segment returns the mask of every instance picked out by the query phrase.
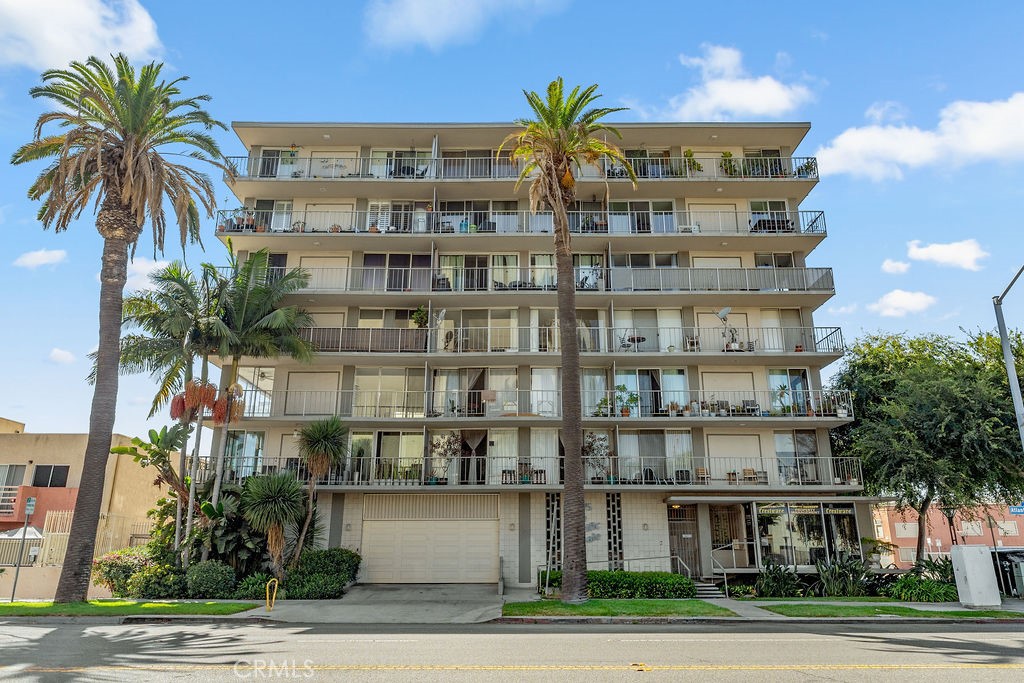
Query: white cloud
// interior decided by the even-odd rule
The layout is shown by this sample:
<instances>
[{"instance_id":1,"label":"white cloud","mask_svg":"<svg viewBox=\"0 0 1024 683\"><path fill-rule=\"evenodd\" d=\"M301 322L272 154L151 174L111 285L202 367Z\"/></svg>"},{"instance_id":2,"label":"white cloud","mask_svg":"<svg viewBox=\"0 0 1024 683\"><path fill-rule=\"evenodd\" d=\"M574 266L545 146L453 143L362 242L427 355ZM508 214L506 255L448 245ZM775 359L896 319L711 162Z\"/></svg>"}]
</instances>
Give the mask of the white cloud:
<instances>
[{"instance_id":1,"label":"white cloud","mask_svg":"<svg viewBox=\"0 0 1024 683\"><path fill-rule=\"evenodd\" d=\"M364 17L364 31L368 40L375 45L402 50L422 45L436 51L450 44L468 43L480 40L487 35L486 26L504 16L521 24L524 16L535 17L560 10L564 3L560 0L371 0L367 5Z\"/></svg>"},{"instance_id":2,"label":"white cloud","mask_svg":"<svg viewBox=\"0 0 1024 683\"><path fill-rule=\"evenodd\" d=\"M893 274L905 274L909 269L911 264L903 261L899 261L886 258L881 265L881 270L886 273Z\"/></svg>"},{"instance_id":3,"label":"white cloud","mask_svg":"<svg viewBox=\"0 0 1024 683\"><path fill-rule=\"evenodd\" d=\"M30 269L34 269L46 265L55 265L64 262L68 256L66 250L53 250L41 249L39 250L27 252L19 256L13 263L13 265Z\"/></svg>"},{"instance_id":4,"label":"white cloud","mask_svg":"<svg viewBox=\"0 0 1024 683\"><path fill-rule=\"evenodd\" d=\"M931 131L915 126L876 123L868 126L848 128L816 152L823 173L847 173L877 181L902 178L905 170L934 165L955 168L965 164L987 161L1024 161L1024 126L1019 125L1024 116L1024 92L1018 92L1007 99L988 102L956 101L941 110L937 126Z\"/></svg>"},{"instance_id":5,"label":"white cloud","mask_svg":"<svg viewBox=\"0 0 1024 683\"><path fill-rule=\"evenodd\" d=\"M149 274L159 269L166 267L170 263L165 260L155 260L144 257L137 256L128 264L127 273L126 291L137 291L151 288L151 284L148 278Z\"/></svg>"},{"instance_id":6,"label":"white cloud","mask_svg":"<svg viewBox=\"0 0 1024 683\"><path fill-rule=\"evenodd\" d=\"M923 292L912 292L899 289L895 289L882 296L877 302L867 305L868 310L875 312L884 317L903 317L909 313L921 313L936 303L936 298Z\"/></svg>"},{"instance_id":7,"label":"white cloud","mask_svg":"<svg viewBox=\"0 0 1024 683\"><path fill-rule=\"evenodd\" d=\"M894 101L881 101L871 104L865 112L865 117L877 124L883 123L887 121L892 122L896 122L904 120L907 116L908 112L905 106L898 102Z\"/></svg>"},{"instance_id":8,"label":"white cloud","mask_svg":"<svg viewBox=\"0 0 1024 683\"><path fill-rule=\"evenodd\" d=\"M807 86L797 83L785 83L771 76L751 76L743 69L741 52L736 48L707 44L702 44L703 56L679 55L680 62L683 66L700 70L702 83L670 99L668 109L661 114L666 118L681 120L722 120L734 118L779 117L813 99L813 94ZM784 64L787 58L783 55L776 55Z\"/></svg>"},{"instance_id":9,"label":"white cloud","mask_svg":"<svg viewBox=\"0 0 1024 683\"><path fill-rule=\"evenodd\" d=\"M834 315L848 315L858 311L858 304L854 303L844 306L828 307L827 312Z\"/></svg>"},{"instance_id":10,"label":"white cloud","mask_svg":"<svg viewBox=\"0 0 1024 683\"><path fill-rule=\"evenodd\" d=\"M58 364L71 364L75 362L76 358L71 352L60 348L55 347L49 352L48 357L51 362Z\"/></svg>"},{"instance_id":11,"label":"white cloud","mask_svg":"<svg viewBox=\"0 0 1024 683\"><path fill-rule=\"evenodd\" d=\"M935 243L922 246L919 240L914 240L907 243L907 257L913 260L932 262L938 265L955 267L978 272L982 267L978 261L989 256L974 238L961 241L943 244Z\"/></svg>"},{"instance_id":12,"label":"white cloud","mask_svg":"<svg viewBox=\"0 0 1024 683\"><path fill-rule=\"evenodd\" d=\"M73 59L83 60L91 54L101 58L112 53L123 52L136 59L148 59L158 55L162 48L154 20L137 0L0 0L0 65L17 65L37 69L64 67Z\"/></svg>"}]
</instances>

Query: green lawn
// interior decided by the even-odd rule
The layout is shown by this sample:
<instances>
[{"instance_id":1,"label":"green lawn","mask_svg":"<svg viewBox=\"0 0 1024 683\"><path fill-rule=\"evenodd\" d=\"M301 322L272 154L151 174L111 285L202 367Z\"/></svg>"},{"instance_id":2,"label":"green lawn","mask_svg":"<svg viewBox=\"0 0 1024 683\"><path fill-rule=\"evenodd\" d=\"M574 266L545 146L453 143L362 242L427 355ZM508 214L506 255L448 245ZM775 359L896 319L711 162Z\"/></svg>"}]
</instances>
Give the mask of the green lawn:
<instances>
[{"instance_id":1,"label":"green lawn","mask_svg":"<svg viewBox=\"0 0 1024 683\"><path fill-rule=\"evenodd\" d=\"M548 600L506 603L503 607L503 616L670 616L693 617L697 616L726 617L737 616L732 611L702 600L670 600L638 599L630 600L594 599L578 605L569 605L558 601Z\"/></svg>"},{"instance_id":2,"label":"green lawn","mask_svg":"<svg viewBox=\"0 0 1024 683\"><path fill-rule=\"evenodd\" d=\"M10 616L81 616L196 615L228 615L259 607L254 603L217 602L211 601L197 602L175 602L116 600L93 600L86 602L71 603L55 605L51 602L26 602L0 603L0 618Z\"/></svg>"},{"instance_id":3,"label":"green lawn","mask_svg":"<svg viewBox=\"0 0 1024 683\"><path fill-rule=\"evenodd\" d=\"M762 605L761 608L788 617L868 617L886 615L903 617L934 618L1023 618L1024 613L999 610L945 610L941 611L923 610L900 606L893 606L805 604L780 604L778 605Z\"/></svg>"}]
</instances>

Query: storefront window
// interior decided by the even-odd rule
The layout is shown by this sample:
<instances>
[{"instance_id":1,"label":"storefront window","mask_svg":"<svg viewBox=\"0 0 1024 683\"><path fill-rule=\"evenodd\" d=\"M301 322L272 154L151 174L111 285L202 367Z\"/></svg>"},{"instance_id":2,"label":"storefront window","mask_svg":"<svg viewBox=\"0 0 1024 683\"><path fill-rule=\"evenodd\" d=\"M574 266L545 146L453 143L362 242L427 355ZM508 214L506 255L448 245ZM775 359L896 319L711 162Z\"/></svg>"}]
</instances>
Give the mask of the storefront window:
<instances>
[{"instance_id":1,"label":"storefront window","mask_svg":"<svg viewBox=\"0 0 1024 683\"><path fill-rule=\"evenodd\" d=\"M861 558L861 550L853 504L838 504L828 503L823 506L826 536L826 542L830 556L835 560L850 557Z\"/></svg>"},{"instance_id":2,"label":"storefront window","mask_svg":"<svg viewBox=\"0 0 1024 683\"><path fill-rule=\"evenodd\" d=\"M788 512L784 503L760 503L757 507L758 512L757 519L761 561L762 565L775 564L789 565L793 563L791 542L789 538L788 521Z\"/></svg>"},{"instance_id":3,"label":"storefront window","mask_svg":"<svg viewBox=\"0 0 1024 683\"><path fill-rule=\"evenodd\" d=\"M824 526L821 515L821 509L819 504L790 503L789 506L791 527L795 560L796 565L813 565L819 561L827 560L824 541Z\"/></svg>"}]
</instances>

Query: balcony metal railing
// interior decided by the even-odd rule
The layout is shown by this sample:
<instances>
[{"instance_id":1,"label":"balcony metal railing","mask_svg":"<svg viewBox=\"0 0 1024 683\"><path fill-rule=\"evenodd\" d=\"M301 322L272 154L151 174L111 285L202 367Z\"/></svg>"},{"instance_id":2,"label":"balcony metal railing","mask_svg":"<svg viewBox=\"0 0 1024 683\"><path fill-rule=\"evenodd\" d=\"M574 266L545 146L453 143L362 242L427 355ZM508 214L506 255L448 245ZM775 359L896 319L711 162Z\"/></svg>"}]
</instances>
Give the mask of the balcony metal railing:
<instances>
[{"instance_id":1,"label":"balcony metal railing","mask_svg":"<svg viewBox=\"0 0 1024 683\"><path fill-rule=\"evenodd\" d=\"M672 267L644 268L583 266L575 268L576 291L717 292L811 292L834 293L832 268L686 268ZM550 266L502 266L473 268L387 267L309 268L310 280L306 289L321 292L475 292L555 291L557 287L557 269Z\"/></svg>"},{"instance_id":2,"label":"balcony metal railing","mask_svg":"<svg viewBox=\"0 0 1024 683\"><path fill-rule=\"evenodd\" d=\"M217 222L219 232L258 232L274 234L373 233L384 235L420 234L545 234L553 231L553 218L551 212L507 211L317 211L293 210L283 211L243 209L218 211ZM684 211L636 211L616 212L602 211L568 212L569 228L573 234L644 235L694 234L729 235L827 234L823 211Z\"/></svg>"},{"instance_id":3,"label":"balcony metal railing","mask_svg":"<svg viewBox=\"0 0 1024 683\"><path fill-rule=\"evenodd\" d=\"M362 389L322 391L249 389L243 392L244 418L341 416L354 418L415 419L482 417L497 419L515 417L556 418L561 416L561 391L542 389L437 389L430 391L374 390ZM850 392L843 390L806 390L790 389L735 391L683 390L599 390L583 389L582 396L584 417L624 419L661 418L703 418L716 419L853 417Z\"/></svg>"},{"instance_id":4,"label":"balcony metal railing","mask_svg":"<svg viewBox=\"0 0 1024 683\"><path fill-rule=\"evenodd\" d=\"M443 153L439 159L417 154L392 153L388 156L352 157L324 156L301 157L297 156L269 157L235 156L226 158L236 178L264 180L407 180L411 181L514 180L519 176L520 166L505 158L492 155L472 157L448 156ZM735 157L724 159L719 155L688 156L629 159L637 177L646 180L667 180L818 179L816 157ZM587 166L580 170L579 179L629 180L624 166L606 161L597 167Z\"/></svg>"},{"instance_id":5,"label":"balcony metal railing","mask_svg":"<svg viewBox=\"0 0 1024 683\"><path fill-rule=\"evenodd\" d=\"M17 497L18 486L0 486L0 516L9 516L14 514Z\"/></svg>"},{"instance_id":6,"label":"balcony metal railing","mask_svg":"<svg viewBox=\"0 0 1024 683\"><path fill-rule=\"evenodd\" d=\"M642 486L711 488L858 487L862 485L861 463L858 458L801 457L786 452L774 456L748 457L674 455L585 457L586 484L603 486ZM433 457L384 456L351 458L333 468L319 483L331 486L430 486L437 485L550 486L564 484L563 458L558 456L465 456L451 460ZM225 464L225 477L237 482L249 476L285 471L293 471L302 482L310 475L297 457L229 456ZM212 472L208 458L201 461L201 471Z\"/></svg>"},{"instance_id":7,"label":"balcony metal railing","mask_svg":"<svg viewBox=\"0 0 1024 683\"><path fill-rule=\"evenodd\" d=\"M581 352L644 353L763 353L800 352L837 354L845 350L841 329L837 327L759 327L624 327L580 326L577 336ZM560 353L560 334L557 326L495 326L448 327L425 329L391 328L321 327L302 328L301 334L318 352L337 353L359 352L376 353L411 352L444 353Z\"/></svg>"}]
</instances>

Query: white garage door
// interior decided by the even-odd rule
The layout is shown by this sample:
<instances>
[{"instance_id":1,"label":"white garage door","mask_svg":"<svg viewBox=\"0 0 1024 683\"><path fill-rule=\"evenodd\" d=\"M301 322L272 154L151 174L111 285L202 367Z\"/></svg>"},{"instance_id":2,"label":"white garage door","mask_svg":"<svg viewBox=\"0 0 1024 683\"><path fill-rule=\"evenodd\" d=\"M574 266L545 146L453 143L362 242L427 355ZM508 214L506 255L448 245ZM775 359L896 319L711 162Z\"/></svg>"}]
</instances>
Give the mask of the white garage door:
<instances>
[{"instance_id":1,"label":"white garage door","mask_svg":"<svg viewBox=\"0 0 1024 683\"><path fill-rule=\"evenodd\" d=\"M424 494L375 495L364 495L364 512L362 548L363 562L362 581L368 583L490 583L498 580L498 543L497 494L436 495Z\"/></svg>"}]
</instances>

